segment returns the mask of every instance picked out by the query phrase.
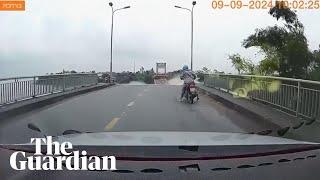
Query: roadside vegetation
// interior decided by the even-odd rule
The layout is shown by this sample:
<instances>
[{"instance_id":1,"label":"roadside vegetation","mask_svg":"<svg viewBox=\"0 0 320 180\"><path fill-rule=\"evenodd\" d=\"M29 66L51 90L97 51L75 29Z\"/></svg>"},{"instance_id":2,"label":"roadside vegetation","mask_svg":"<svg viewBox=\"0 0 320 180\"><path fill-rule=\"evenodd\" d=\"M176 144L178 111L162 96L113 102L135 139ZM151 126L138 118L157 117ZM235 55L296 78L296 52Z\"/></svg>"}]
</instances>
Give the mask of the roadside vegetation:
<instances>
[{"instance_id":1,"label":"roadside vegetation","mask_svg":"<svg viewBox=\"0 0 320 180\"><path fill-rule=\"evenodd\" d=\"M135 76L134 81L139 81L143 82L147 84L153 84L154 82L153 78L155 74L154 69L153 71L153 67L152 69L145 71L139 71L134 74Z\"/></svg>"},{"instance_id":2,"label":"roadside vegetation","mask_svg":"<svg viewBox=\"0 0 320 180\"><path fill-rule=\"evenodd\" d=\"M250 60L245 58L238 54L231 54L228 58L232 63L234 68L238 71L239 74L244 74L267 75L316 80L320 80L320 47L314 51L309 49L308 41L305 35L304 26L299 20L295 11L285 7L283 1L277 1L275 6L269 10L269 14L279 21L283 21L285 25L281 26L276 25L265 27L267 28L256 29L254 33L242 41L242 46L245 48L257 47L263 55L263 59L256 65Z\"/></svg>"}]
</instances>

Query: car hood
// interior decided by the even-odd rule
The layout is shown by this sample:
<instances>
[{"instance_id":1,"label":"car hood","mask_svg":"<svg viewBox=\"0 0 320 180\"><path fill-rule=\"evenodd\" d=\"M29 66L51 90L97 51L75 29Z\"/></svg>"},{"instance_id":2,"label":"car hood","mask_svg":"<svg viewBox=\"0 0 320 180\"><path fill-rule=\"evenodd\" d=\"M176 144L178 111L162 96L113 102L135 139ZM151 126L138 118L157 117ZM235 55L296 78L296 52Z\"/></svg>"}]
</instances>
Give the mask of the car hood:
<instances>
[{"instance_id":1,"label":"car hood","mask_svg":"<svg viewBox=\"0 0 320 180\"><path fill-rule=\"evenodd\" d=\"M316 143L305 142L282 138L250 134L236 133L199 132L103 132L99 133L87 133L67 135L55 137L53 140L60 143L67 142L71 142L75 150L86 150L89 155L103 156L107 153L115 156L119 159L126 160L142 160L146 161L155 160L187 160L210 159L233 158L253 157L271 155L293 153L316 150L320 149L320 145ZM0 148L8 149L14 151L36 152L34 144L29 144L4 145L0 145ZM44 153L47 147L42 146Z\"/></svg>"},{"instance_id":2,"label":"car hood","mask_svg":"<svg viewBox=\"0 0 320 180\"><path fill-rule=\"evenodd\" d=\"M67 135L55 137L55 141L62 142L68 141L75 145L116 146L173 146L177 145L196 146L203 146L212 145L216 146L235 145L245 145L288 144L317 144L315 143L307 142L288 139L277 137L265 136L252 134L236 133L229 133L207 132L153 132L112 132L90 133L77 134Z\"/></svg>"}]
</instances>

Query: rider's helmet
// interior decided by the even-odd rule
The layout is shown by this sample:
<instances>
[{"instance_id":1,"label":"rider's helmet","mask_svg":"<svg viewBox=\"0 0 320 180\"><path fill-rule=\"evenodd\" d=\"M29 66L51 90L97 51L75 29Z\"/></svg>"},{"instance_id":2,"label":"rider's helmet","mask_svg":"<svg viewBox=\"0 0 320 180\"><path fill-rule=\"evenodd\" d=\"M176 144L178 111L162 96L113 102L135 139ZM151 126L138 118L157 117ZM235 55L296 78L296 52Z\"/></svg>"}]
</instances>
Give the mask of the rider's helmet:
<instances>
[{"instance_id":1,"label":"rider's helmet","mask_svg":"<svg viewBox=\"0 0 320 180\"><path fill-rule=\"evenodd\" d=\"M189 69L188 66L189 65L184 65L182 69L183 71L184 69L184 71Z\"/></svg>"}]
</instances>

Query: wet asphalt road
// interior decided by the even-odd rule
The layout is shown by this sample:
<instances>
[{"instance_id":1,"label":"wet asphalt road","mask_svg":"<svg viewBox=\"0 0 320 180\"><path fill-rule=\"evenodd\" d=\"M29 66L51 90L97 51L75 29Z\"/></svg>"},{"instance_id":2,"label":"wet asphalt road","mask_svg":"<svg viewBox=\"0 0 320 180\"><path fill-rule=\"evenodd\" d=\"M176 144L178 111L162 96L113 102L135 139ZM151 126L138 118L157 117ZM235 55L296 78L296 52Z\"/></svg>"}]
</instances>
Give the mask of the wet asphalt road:
<instances>
[{"instance_id":1,"label":"wet asphalt road","mask_svg":"<svg viewBox=\"0 0 320 180\"><path fill-rule=\"evenodd\" d=\"M124 131L191 131L195 132L199 131L220 132L255 132L267 129L272 129L277 128L276 125L250 118L245 115L226 107L222 104L215 101L205 95L200 95L200 100L194 104L189 104L178 101L181 87L176 85L118 85L113 87L81 95L66 100L5 121L0 123L0 143L22 143L30 141L30 138L45 135L62 135L65 130L75 130L83 132ZM35 131L28 128L28 124L32 124L41 129L41 133Z\"/></svg>"}]
</instances>

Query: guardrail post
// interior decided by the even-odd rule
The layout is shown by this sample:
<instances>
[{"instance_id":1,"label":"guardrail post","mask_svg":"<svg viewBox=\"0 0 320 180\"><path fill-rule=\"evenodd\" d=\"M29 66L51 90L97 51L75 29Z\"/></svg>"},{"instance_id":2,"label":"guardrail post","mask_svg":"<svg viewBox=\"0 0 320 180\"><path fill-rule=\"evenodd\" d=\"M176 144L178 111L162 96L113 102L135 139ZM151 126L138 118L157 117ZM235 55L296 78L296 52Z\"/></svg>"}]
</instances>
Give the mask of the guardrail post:
<instances>
[{"instance_id":1,"label":"guardrail post","mask_svg":"<svg viewBox=\"0 0 320 180\"><path fill-rule=\"evenodd\" d=\"M250 92L248 94L249 98L253 99L252 98L253 88L253 77L250 77L250 83L249 81L250 85Z\"/></svg>"},{"instance_id":2,"label":"guardrail post","mask_svg":"<svg viewBox=\"0 0 320 180\"><path fill-rule=\"evenodd\" d=\"M215 88L215 84L216 78L218 76L214 75L213 78L212 84L212 88Z\"/></svg>"},{"instance_id":3,"label":"guardrail post","mask_svg":"<svg viewBox=\"0 0 320 180\"><path fill-rule=\"evenodd\" d=\"M65 76L64 74L62 79L63 85L63 93L65 90L66 85L65 80L66 79Z\"/></svg>"},{"instance_id":4,"label":"guardrail post","mask_svg":"<svg viewBox=\"0 0 320 180\"><path fill-rule=\"evenodd\" d=\"M36 77L33 77L33 97L36 97Z\"/></svg>"},{"instance_id":5,"label":"guardrail post","mask_svg":"<svg viewBox=\"0 0 320 180\"><path fill-rule=\"evenodd\" d=\"M296 112L296 117L300 116L299 115L300 101L300 93L301 83L299 80L298 85L297 89L298 87L297 92L297 97Z\"/></svg>"},{"instance_id":6,"label":"guardrail post","mask_svg":"<svg viewBox=\"0 0 320 180\"><path fill-rule=\"evenodd\" d=\"M229 94L230 89L229 91L230 88L229 87L230 82L229 84L230 80L230 79L231 78L227 77L227 91Z\"/></svg>"},{"instance_id":7,"label":"guardrail post","mask_svg":"<svg viewBox=\"0 0 320 180\"><path fill-rule=\"evenodd\" d=\"M251 84L250 88L251 87L250 91L253 91L253 77L250 77L250 86Z\"/></svg>"}]
</instances>

